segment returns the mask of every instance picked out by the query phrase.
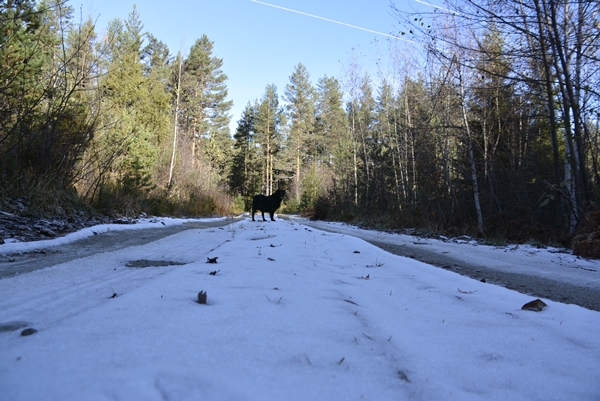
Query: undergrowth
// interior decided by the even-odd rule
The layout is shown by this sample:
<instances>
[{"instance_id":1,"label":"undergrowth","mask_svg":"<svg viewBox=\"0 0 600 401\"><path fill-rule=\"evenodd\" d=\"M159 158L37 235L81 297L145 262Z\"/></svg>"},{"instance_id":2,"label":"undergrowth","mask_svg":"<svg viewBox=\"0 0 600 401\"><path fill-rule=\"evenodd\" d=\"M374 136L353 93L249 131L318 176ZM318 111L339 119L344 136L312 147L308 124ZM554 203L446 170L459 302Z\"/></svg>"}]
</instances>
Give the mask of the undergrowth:
<instances>
[{"instance_id":1,"label":"undergrowth","mask_svg":"<svg viewBox=\"0 0 600 401\"><path fill-rule=\"evenodd\" d=\"M0 211L24 217L41 218L68 218L72 216L83 217L99 216L126 217L134 218L142 214L158 216L172 216L176 217L187 216L201 217L212 216L225 216L243 212L243 206L234 198L219 190L207 190L196 188L188 188L181 190L158 188L131 190L114 183L108 183L101 186L95 195L93 199L84 199L74 188L66 189L57 188L49 183L36 183L26 188L13 189L5 188L0 191Z\"/></svg>"},{"instance_id":2,"label":"undergrowth","mask_svg":"<svg viewBox=\"0 0 600 401\"><path fill-rule=\"evenodd\" d=\"M421 207L406 207L402 210L391 211L387 210L383 211L357 206L351 203L337 203L325 197L319 197L312 206L301 212L304 216L314 220L340 221L366 228L387 231L404 231L409 230L413 233L424 236L439 236L456 237L464 235L479 239L489 244L524 243L530 243L542 246L569 246L568 240L562 239L560 233L532 221L520 219L516 216L490 216L487 221L485 233L480 232L475 221L471 219L449 214L434 213Z\"/></svg>"}]
</instances>

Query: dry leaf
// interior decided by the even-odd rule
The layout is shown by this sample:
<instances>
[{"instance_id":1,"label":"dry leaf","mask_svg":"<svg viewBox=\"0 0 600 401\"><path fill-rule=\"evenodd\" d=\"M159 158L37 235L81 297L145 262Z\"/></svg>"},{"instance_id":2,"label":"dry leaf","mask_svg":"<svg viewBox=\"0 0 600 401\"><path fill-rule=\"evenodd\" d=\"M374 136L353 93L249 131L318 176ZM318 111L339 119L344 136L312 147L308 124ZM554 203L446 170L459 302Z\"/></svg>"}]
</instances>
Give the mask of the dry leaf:
<instances>
[{"instance_id":1,"label":"dry leaf","mask_svg":"<svg viewBox=\"0 0 600 401\"><path fill-rule=\"evenodd\" d=\"M542 311L547 305L542 300L538 299L535 300L527 303L523 305L521 309L524 310L536 311L537 312Z\"/></svg>"}]
</instances>

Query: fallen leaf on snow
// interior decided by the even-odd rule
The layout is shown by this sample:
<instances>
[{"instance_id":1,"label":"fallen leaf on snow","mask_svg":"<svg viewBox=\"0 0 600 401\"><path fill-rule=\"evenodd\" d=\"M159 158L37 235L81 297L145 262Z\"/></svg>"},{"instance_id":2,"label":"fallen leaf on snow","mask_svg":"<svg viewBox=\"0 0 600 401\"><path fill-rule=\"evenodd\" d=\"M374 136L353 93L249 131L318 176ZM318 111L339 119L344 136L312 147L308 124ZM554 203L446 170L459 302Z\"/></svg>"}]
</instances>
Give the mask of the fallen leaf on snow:
<instances>
[{"instance_id":1,"label":"fallen leaf on snow","mask_svg":"<svg viewBox=\"0 0 600 401\"><path fill-rule=\"evenodd\" d=\"M527 303L523 305L521 309L524 310L536 311L537 312L542 311L547 305L541 300L539 298L535 300Z\"/></svg>"},{"instance_id":2,"label":"fallen leaf on snow","mask_svg":"<svg viewBox=\"0 0 600 401\"><path fill-rule=\"evenodd\" d=\"M24 329L21 333L21 336L28 336L33 334L37 332L37 330L33 328L26 328L28 329Z\"/></svg>"}]
</instances>

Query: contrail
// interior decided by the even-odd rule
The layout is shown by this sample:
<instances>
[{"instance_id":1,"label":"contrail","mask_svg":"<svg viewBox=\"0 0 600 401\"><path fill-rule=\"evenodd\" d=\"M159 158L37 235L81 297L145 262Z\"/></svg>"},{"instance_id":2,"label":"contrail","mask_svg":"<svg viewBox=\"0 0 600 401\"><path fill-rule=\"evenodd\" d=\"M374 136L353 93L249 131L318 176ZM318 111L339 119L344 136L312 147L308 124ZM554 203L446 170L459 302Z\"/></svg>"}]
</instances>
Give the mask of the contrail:
<instances>
[{"instance_id":1,"label":"contrail","mask_svg":"<svg viewBox=\"0 0 600 401\"><path fill-rule=\"evenodd\" d=\"M376 31L361 27L338 21L330 19L307 13L275 5L263 2L256 0L250 0L253 2L272 7L295 13L318 19L334 23L361 30L380 35L415 44L419 44L416 42L396 36Z\"/></svg>"},{"instance_id":2,"label":"contrail","mask_svg":"<svg viewBox=\"0 0 600 401\"><path fill-rule=\"evenodd\" d=\"M430 6L434 8L440 9L454 14L460 15L458 12L454 11L441 7L431 4L421 0L413 0L415 1L422 4Z\"/></svg>"}]
</instances>

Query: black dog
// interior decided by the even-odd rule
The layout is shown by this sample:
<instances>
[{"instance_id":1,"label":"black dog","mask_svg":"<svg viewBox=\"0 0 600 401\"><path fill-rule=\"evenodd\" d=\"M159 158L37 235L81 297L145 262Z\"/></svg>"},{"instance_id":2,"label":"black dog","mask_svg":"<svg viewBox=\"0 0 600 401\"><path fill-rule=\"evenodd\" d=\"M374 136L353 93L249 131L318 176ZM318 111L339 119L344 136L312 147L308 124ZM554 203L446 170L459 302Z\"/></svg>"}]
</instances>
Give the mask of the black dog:
<instances>
[{"instance_id":1,"label":"black dog","mask_svg":"<svg viewBox=\"0 0 600 401\"><path fill-rule=\"evenodd\" d=\"M264 214L267 211L270 215L271 221L275 221L274 216L275 211L279 208L283 199L285 195L285 190L278 189L275 193L269 196L261 195L263 194L254 196L252 203L252 221L255 221L254 215L259 209L262 214L263 221L266 221Z\"/></svg>"}]
</instances>

